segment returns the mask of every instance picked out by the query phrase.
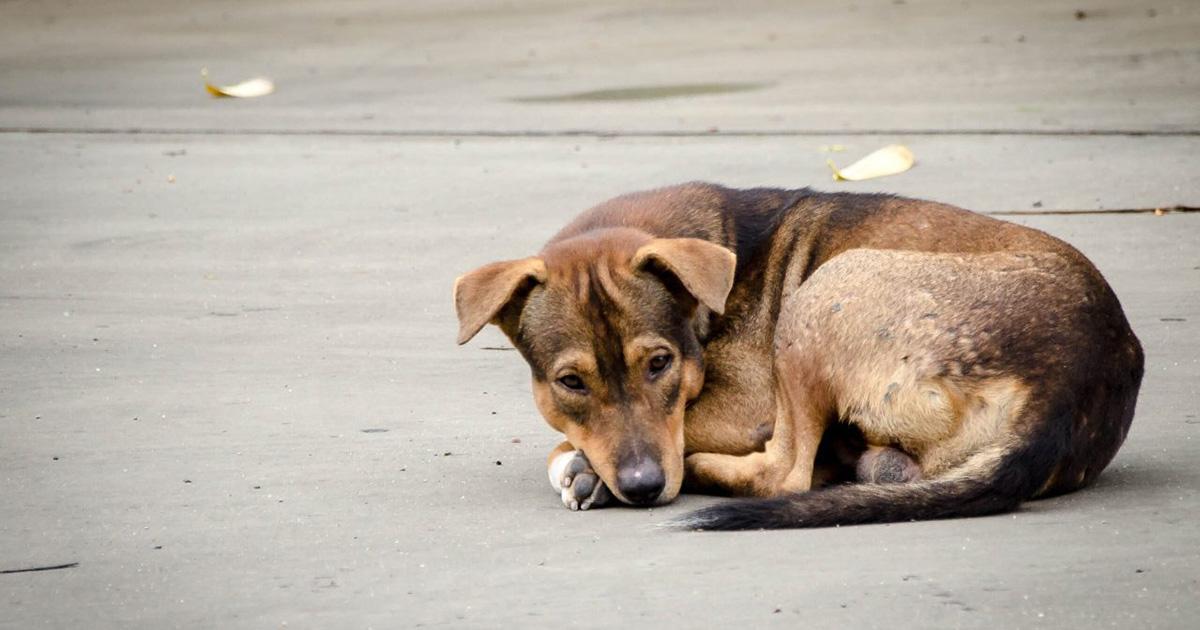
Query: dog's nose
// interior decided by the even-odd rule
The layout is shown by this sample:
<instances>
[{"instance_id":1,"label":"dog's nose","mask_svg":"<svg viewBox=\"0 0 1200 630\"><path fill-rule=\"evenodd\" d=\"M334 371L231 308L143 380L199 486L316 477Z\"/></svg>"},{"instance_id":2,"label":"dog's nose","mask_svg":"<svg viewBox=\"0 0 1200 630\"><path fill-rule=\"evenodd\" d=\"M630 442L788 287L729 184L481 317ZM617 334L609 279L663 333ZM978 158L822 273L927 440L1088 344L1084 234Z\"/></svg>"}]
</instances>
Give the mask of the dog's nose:
<instances>
[{"instance_id":1,"label":"dog's nose","mask_svg":"<svg viewBox=\"0 0 1200 630\"><path fill-rule=\"evenodd\" d=\"M651 459L641 459L630 465L619 467L617 474L617 490L630 502L636 504L646 504L653 503L662 492L665 486L665 478L663 469L659 464Z\"/></svg>"}]
</instances>

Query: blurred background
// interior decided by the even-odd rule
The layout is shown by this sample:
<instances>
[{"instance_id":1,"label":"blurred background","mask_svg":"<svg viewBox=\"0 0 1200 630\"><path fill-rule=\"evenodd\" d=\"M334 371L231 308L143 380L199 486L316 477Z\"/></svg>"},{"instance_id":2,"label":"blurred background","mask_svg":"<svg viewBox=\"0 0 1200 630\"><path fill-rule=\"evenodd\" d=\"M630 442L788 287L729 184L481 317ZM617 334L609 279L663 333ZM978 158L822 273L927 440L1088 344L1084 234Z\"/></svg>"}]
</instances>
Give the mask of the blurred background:
<instances>
[{"instance_id":1,"label":"blurred background","mask_svg":"<svg viewBox=\"0 0 1200 630\"><path fill-rule=\"evenodd\" d=\"M1186 131L1198 128L1197 92L1200 88L1200 4L1185 0L1120 0L993 2L962 0L855 0L851 2L581 2L312 0L71 2L11 0L0 4L3 19L0 112L5 127L306 130L436 132L765 132L890 130L903 131ZM280 90L270 98L251 103L209 103L197 90L199 68L208 67L217 81L234 82L263 73L277 81Z\"/></svg>"},{"instance_id":2,"label":"blurred background","mask_svg":"<svg viewBox=\"0 0 1200 630\"><path fill-rule=\"evenodd\" d=\"M1200 147L1200 3L1195 0L910 0L682 2L0 0L0 627L335 627L1193 627L1199 614L1200 492ZM1047 231L1078 246L1109 278L1147 351L1147 372L1131 436L1094 488L991 518L798 532L671 535L655 525L714 499L689 495L664 508L567 512L546 482L544 457L558 441L531 403L527 367L492 328L458 348L450 288L456 276L487 261L528 256L577 212L620 193L698 179L731 185L891 192L948 202ZM891 143L906 145L917 157L911 171L861 182L834 182L826 160L842 166ZM205 89L202 68L217 87L266 76L276 89L255 98L215 98Z\"/></svg>"}]
</instances>

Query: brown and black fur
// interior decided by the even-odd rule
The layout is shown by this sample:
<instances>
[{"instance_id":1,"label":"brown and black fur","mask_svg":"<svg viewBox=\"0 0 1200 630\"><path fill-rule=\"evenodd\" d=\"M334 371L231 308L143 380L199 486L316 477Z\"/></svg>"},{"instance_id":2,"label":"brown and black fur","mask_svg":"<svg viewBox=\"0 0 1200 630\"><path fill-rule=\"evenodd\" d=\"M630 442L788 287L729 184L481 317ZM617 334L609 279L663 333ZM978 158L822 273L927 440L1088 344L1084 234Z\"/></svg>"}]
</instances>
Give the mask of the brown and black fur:
<instances>
[{"instance_id":1,"label":"brown and black fur","mask_svg":"<svg viewBox=\"0 0 1200 630\"><path fill-rule=\"evenodd\" d=\"M463 343L488 321L498 324L531 365L537 404L551 425L568 436L561 449L582 449L602 480L624 501L617 479L631 460L660 462L667 482L657 501L673 499L682 484L760 498L719 504L690 516L682 525L706 529L806 527L979 515L1010 510L1026 499L1072 491L1093 481L1119 449L1132 419L1143 367L1143 353L1112 290L1087 258L1065 243L1041 232L938 203L881 195L770 189L737 190L696 183L618 197L582 214L554 237L538 257L489 265L459 279L455 290ZM550 369L567 349L587 360L588 397L567 402ZM651 379L629 339L651 337L675 359L666 380ZM839 475L827 454L852 442L860 480L905 482L844 484L815 489ZM722 260L718 248L734 253L736 260Z\"/></svg>"}]
</instances>

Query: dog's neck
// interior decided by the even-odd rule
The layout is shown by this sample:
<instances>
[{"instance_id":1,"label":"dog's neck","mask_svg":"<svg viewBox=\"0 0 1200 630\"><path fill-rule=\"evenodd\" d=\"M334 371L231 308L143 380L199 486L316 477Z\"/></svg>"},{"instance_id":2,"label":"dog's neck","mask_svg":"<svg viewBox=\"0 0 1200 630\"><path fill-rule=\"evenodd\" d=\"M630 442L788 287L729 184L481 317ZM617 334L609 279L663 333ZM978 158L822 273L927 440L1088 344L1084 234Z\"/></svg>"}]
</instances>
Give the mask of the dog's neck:
<instances>
[{"instance_id":1,"label":"dog's neck","mask_svg":"<svg viewBox=\"0 0 1200 630\"><path fill-rule=\"evenodd\" d=\"M586 211L565 227L547 243L547 249L556 243L616 228L633 228L653 238L698 238L725 247L738 255L734 285L724 316L719 316L702 307L698 308L693 323L698 339L705 345L716 338L738 333L747 324L772 317L777 309L782 278L778 277L788 265L783 260L774 265L763 265L767 258L782 254L789 258L797 251L809 251L794 240L806 238L802 233L782 239L778 233L790 215L810 212L804 200L815 194L809 189L784 189L766 188L736 190L710 184L695 183L618 197ZM761 326L748 326L752 330L766 330ZM763 273L765 268L779 273Z\"/></svg>"}]
</instances>

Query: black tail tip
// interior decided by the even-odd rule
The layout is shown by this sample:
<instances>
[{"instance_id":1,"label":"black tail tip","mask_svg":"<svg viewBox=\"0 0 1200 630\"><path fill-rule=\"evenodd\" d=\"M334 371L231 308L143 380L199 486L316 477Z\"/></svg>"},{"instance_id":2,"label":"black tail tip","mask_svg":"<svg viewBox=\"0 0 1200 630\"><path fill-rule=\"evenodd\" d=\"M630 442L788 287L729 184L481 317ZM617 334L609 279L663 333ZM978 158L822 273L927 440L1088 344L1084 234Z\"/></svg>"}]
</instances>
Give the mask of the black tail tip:
<instances>
[{"instance_id":1,"label":"black tail tip","mask_svg":"<svg viewBox=\"0 0 1200 630\"><path fill-rule=\"evenodd\" d=\"M779 514L784 502L777 499L744 499L723 502L694 511L666 522L664 528L681 531L731 531L773 529L784 527L797 527L796 523L788 524L779 522Z\"/></svg>"}]
</instances>

